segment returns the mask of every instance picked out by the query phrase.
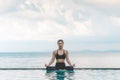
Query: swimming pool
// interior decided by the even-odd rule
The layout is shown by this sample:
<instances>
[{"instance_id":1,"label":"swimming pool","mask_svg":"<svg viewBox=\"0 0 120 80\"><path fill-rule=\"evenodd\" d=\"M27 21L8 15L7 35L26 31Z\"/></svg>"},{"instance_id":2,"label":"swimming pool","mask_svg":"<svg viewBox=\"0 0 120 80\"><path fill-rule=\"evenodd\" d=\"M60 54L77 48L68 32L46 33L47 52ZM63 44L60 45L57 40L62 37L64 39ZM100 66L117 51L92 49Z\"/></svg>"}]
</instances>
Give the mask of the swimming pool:
<instances>
[{"instance_id":1,"label":"swimming pool","mask_svg":"<svg viewBox=\"0 0 120 80\"><path fill-rule=\"evenodd\" d=\"M56 79L61 80L120 80L120 69L116 70L110 69L99 69L101 70L96 69L94 70L90 69L74 70L74 72L60 71L56 71L48 73L44 70L38 69L39 68L45 68L44 64L49 62L50 56L44 56L40 55L43 53L41 53L38 55L37 53L36 56L33 56L30 54L29 53L30 57L25 53L26 55L25 57L22 53L21 55L16 54L10 55L9 53L9 56L1 53L0 62L0 80L58 80ZM81 54L74 56L71 55L72 57L71 61L76 64L76 67L74 68L86 68L86 67L90 68L94 68L99 67L99 68L103 67L110 68L110 67L114 68L118 68L120 67L119 62L119 55L115 54L114 53L114 57L113 54L109 55L110 54L104 54L104 55L100 53L99 55L93 54ZM10 68L19 68L19 70L14 69L14 70ZM29 68L36 68L34 69L27 69ZM25 68L26 69L21 69L21 68ZM53 66L55 65L54 63ZM8 69L10 70L7 70Z\"/></svg>"},{"instance_id":2,"label":"swimming pool","mask_svg":"<svg viewBox=\"0 0 120 80\"><path fill-rule=\"evenodd\" d=\"M0 79L3 80L120 80L120 70L74 70L74 72L64 71L58 71L46 72L46 70L0 70Z\"/></svg>"}]
</instances>

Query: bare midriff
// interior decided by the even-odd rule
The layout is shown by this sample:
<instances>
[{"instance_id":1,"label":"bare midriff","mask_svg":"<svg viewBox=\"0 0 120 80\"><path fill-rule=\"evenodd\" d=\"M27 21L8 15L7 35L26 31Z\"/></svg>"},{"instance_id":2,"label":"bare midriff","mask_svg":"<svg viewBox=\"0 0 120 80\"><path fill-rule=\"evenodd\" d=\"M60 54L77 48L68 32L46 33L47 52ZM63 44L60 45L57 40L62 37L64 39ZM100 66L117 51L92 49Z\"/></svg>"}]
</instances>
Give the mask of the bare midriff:
<instances>
[{"instance_id":1,"label":"bare midriff","mask_svg":"<svg viewBox=\"0 0 120 80\"><path fill-rule=\"evenodd\" d=\"M65 59L57 59L56 61L57 63L62 62L64 62Z\"/></svg>"}]
</instances>

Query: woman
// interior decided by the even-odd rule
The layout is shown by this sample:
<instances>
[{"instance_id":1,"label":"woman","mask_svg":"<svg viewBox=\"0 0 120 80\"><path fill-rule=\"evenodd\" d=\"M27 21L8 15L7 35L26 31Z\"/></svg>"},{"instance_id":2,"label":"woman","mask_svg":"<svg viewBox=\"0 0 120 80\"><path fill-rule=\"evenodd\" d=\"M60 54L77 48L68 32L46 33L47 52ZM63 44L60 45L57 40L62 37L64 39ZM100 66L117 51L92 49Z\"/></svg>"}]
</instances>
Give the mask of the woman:
<instances>
[{"instance_id":1,"label":"woman","mask_svg":"<svg viewBox=\"0 0 120 80\"><path fill-rule=\"evenodd\" d=\"M68 51L63 49L64 41L60 39L60 41L59 39L57 43L58 45L58 49L54 51L53 50L52 58L48 65L46 63L45 66L48 67L54 62L54 61L56 57L56 63L55 68L58 69L65 69L66 68L65 64L64 60L65 62L65 58L67 62L72 68L73 66L74 68L75 64L72 65L69 59L69 58L68 54L69 55Z\"/></svg>"}]
</instances>

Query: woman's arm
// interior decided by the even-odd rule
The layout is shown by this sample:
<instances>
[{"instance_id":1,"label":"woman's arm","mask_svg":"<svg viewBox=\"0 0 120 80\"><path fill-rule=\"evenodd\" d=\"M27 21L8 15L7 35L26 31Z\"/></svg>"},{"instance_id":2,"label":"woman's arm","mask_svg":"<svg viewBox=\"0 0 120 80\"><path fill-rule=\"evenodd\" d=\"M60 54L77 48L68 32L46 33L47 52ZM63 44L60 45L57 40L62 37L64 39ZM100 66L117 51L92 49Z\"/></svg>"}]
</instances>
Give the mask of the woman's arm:
<instances>
[{"instance_id":1,"label":"woman's arm","mask_svg":"<svg viewBox=\"0 0 120 80\"><path fill-rule=\"evenodd\" d=\"M69 59L69 54L67 50L66 51L66 60L69 65L74 67L76 65L74 64L72 65Z\"/></svg>"},{"instance_id":2,"label":"woman's arm","mask_svg":"<svg viewBox=\"0 0 120 80\"><path fill-rule=\"evenodd\" d=\"M54 62L56 53L55 52L54 50L52 56L52 57L48 65L46 63L45 65L46 67L49 66Z\"/></svg>"}]
</instances>

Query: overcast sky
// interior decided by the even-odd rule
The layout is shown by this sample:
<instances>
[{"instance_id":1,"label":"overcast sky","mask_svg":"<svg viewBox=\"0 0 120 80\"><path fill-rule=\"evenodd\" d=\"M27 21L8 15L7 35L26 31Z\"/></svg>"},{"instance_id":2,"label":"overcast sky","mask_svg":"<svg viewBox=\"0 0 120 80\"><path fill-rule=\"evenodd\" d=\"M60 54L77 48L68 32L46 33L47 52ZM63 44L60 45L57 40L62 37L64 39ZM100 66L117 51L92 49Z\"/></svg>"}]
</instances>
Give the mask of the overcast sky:
<instances>
[{"instance_id":1,"label":"overcast sky","mask_svg":"<svg viewBox=\"0 0 120 80\"><path fill-rule=\"evenodd\" d=\"M65 40L65 47L69 50L84 50L88 49L93 50L120 50L120 0L0 0L0 50L1 52L6 51L49 51L57 48L56 43L57 39L61 39Z\"/></svg>"}]
</instances>

